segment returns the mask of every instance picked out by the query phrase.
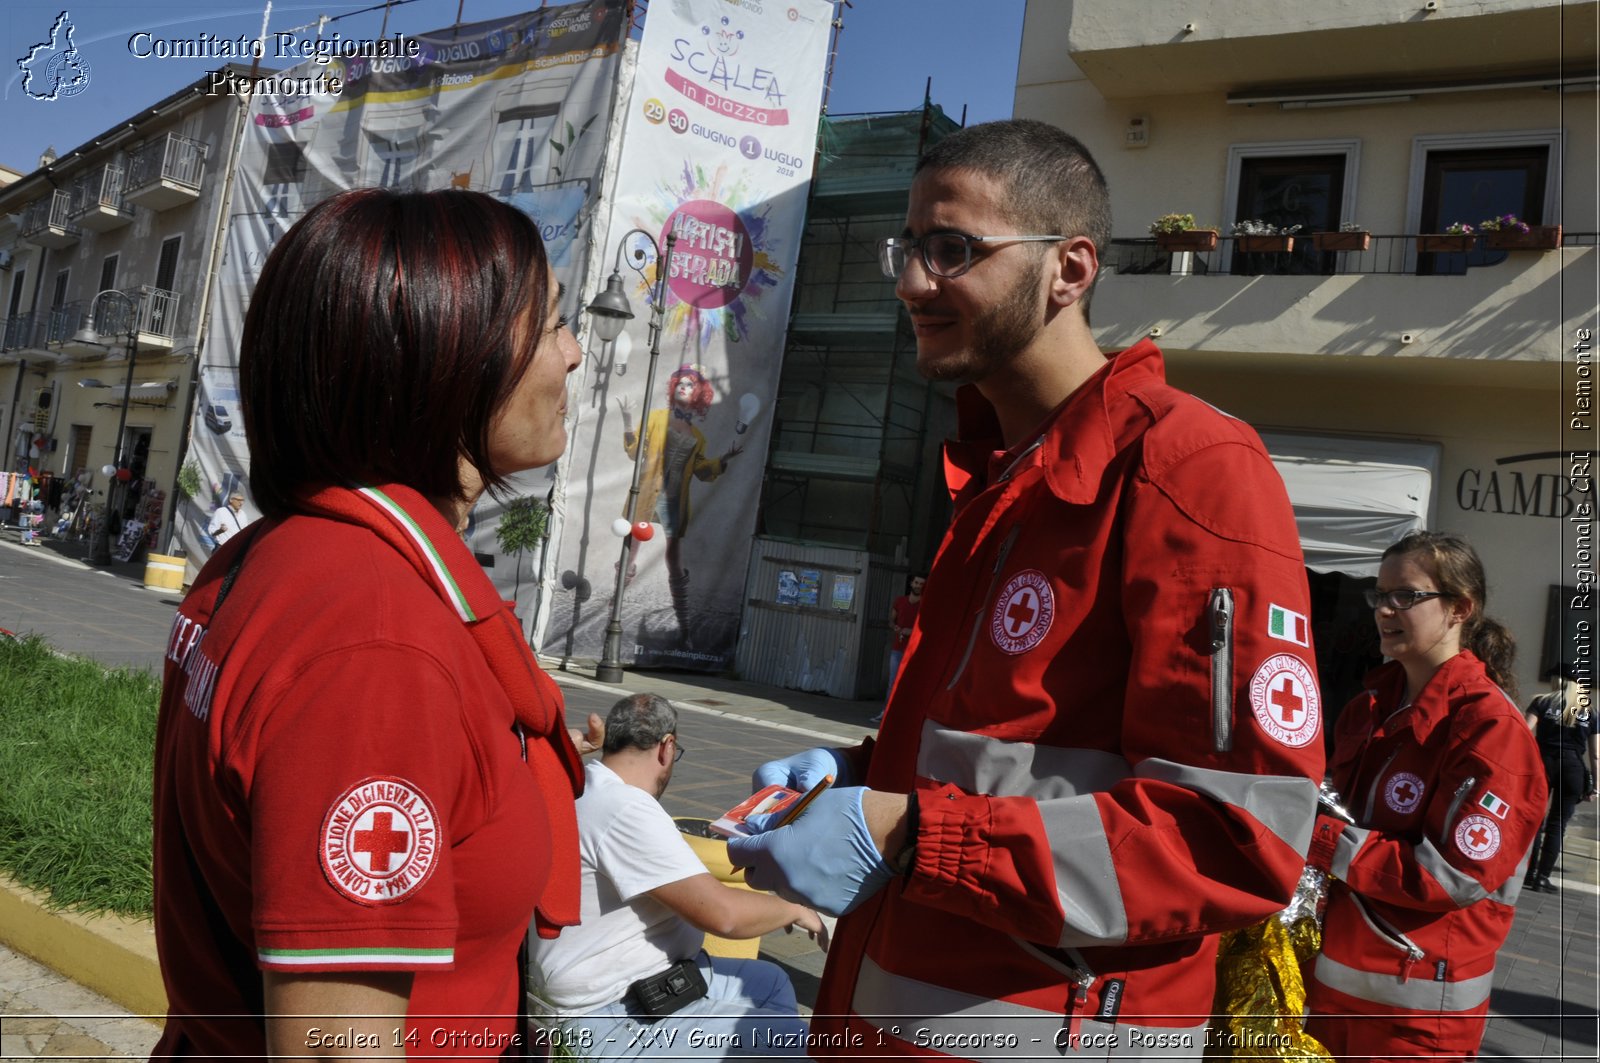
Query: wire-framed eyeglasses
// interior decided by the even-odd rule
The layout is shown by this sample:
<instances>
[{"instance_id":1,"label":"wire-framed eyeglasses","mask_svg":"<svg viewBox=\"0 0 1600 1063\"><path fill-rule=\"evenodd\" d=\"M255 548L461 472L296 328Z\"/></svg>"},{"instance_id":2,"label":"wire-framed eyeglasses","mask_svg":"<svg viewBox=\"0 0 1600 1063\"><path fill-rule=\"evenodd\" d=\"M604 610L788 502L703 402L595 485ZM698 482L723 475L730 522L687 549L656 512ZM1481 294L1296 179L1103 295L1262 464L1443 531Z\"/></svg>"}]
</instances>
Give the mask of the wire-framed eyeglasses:
<instances>
[{"instance_id":1,"label":"wire-framed eyeglasses","mask_svg":"<svg viewBox=\"0 0 1600 1063\"><path fill-rule=\"evenodd\" d=\"M1446 592L1433 592L1408 589L1399 589L1380 592L1374 589L1369 589L1364 592L1365 599L1370 608L1376 609L1381 604L1397 611L1407 611L1420 602L1433 598L1450 597Z\"/></svg>"},{"instance_id":2,"label":"wire-framed eyeglasses","mask_svg":"<svg viewBox=\"0 0 1600 1063\"><path fill-rule=\"evenodd\" d=\"M1025 242L1059 242L1070 238L1058 235L976 235L953 231L932 233L922 237L892 237L884 239L880 245L880 265L885 276L895 280L903 273L912 253L919 250L922 263L931 275L946 279L956 278L967 272L972 266L972 244L977 243L1001 244Z\"/></svg>"},{"instance_id":3,"label":"wire-framed eyeglasses","mask_svg":"<svg viewBox=\"0 0 1600 1063\"><path fill-rule=\"evenodd\" d=\"M670 735L674 741L673 763L676 764L682 759L686 752L685 748L681 743L676 734Z\"/></svg>"}]
</instances>

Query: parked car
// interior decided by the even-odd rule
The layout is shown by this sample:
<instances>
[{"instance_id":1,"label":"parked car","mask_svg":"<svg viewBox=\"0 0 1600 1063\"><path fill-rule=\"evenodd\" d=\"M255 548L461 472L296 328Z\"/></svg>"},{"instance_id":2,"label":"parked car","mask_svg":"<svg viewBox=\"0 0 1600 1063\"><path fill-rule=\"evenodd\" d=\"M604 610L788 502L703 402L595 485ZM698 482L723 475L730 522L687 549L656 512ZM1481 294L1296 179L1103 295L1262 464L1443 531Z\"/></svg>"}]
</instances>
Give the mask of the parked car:
<instances>
[{"instance_id":1,"label":"parked car","mask_svg":"<svg viewBox=\"0 0 1600 1063\"><path fill-rule=\"evenodd\" d=\"M206 403L204 407L203 417L206 424L210 429L219 434L227 433L232 427L232 421L225 407L220 404Z\"/></svg>"}]
</instances>

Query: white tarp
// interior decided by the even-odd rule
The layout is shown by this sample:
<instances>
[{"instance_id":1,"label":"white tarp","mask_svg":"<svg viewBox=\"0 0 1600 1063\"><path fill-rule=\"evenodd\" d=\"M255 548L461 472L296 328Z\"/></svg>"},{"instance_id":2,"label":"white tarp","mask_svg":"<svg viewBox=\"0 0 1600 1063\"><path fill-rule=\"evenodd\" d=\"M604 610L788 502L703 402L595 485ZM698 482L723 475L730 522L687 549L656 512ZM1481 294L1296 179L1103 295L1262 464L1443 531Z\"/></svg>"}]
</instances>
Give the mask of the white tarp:
<instances>
[{"instance_id":1,"label":"white tarp","mask_svg":"<svg viewBox=\"0 0 1600 1063\"><path fill-rule=\"evenodd\" d=\"M245 518L257 516L248 497L248 454L238 402L237 359L247 301L266 258L279 236L318 201L344 189L368 186L428 190L456 187L488 192L523 210L538 222L558 276L569 292L563 311L575 315L592 241L586 232L598 212L600 175L625 28L622 6L614 0L584 1L418 35L419 58L336 59L324 66L309 62L283 72L283 80L337 77L345 83L341 94L253 95L238 156L223 262L213 287L190 455L200 466L202 490L183 510L183 545L202 564L215 545L205 531L210 515L237 486L247 490ZM502 507L487 495L472 513L471 543L506 596L521 598L520 614L530 617L538 556L504 556L494 534ZM554 480L554 466L518 477L517 492L543 501Z\"/></svg>"},{"instance_id":2,"label":"white tarp","mask_svg":"<svg viewBox=\"0 0 1600 1063\"><path fill-rule=\"evenodd\" d=\"M1375 577L1383 550L1406 533L1427 528L1440 464L1440 447L1436 444L1409 441L1319 436L1290 433L1261 432L1261 437L1289 492L1308 568L1321 572L1341 572L1354 577Z\"/></svg>"}]
</instances>

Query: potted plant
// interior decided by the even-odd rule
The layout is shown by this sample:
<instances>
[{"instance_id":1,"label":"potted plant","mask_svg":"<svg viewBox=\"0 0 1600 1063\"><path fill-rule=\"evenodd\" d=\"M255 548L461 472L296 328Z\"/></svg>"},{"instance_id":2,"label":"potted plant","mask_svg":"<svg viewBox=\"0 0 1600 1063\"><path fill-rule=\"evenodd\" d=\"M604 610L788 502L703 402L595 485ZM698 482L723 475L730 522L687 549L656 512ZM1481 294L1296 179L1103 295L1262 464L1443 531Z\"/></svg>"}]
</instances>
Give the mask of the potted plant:
<instances>
[{"instance_id":1,"label":"potted plant","mask_svg":"<svg viewBox=\"0 0 1600 1063\"><path fill-rule=\"evenodd\" d=\"M1465 253L1473 250L1479 237L1473 226L1459 221L1452 224L1441 234L1421 234L1416 237L1418 253Z\"/></svg>"},{"instance_id":2,"label":"potted plant","mask_svg":"<svg viewBox=\"0 0 1600 1063\"><path fill-rule=\"evenodd\" d=\"M1338 232L1318 232L1313 234L1313 245L1318 252L1339 252L1366 251L1370 248L1371 233L1357 223L1343 223Z\"/></svg>"},{"instance_id":3,"label":"potted plant","mask_svg":"<svg viewBox=\"0 0 1600 1063\"><path fill-rule=\"evenodd\" d=\"M1243 253L1282 253L1292 251L1294 246L1293 234L1299 231L1300 226L1278 227L1255 218L1236 222L1229 233L1235 240L1237 250Z\"/></svg>"},{"instance_id":4,"label":"potted plant","mask_svg":"<svg viewBox=\"0 0 1600 1063\"><path fill-rule=\"evenodd\" d=\"M1506 214L1498 217L1482 221L1478 227L1485 235L1486 247L1497 250L1554 250L1562 245L1562 229L1561 225L1545 226L1532 226L1522 221L1515 214Z\"/></svg>"},{"instance_id":5,"label":"potted plant","mask_svg":"<svg viewBox=\"0 0 1600 1063\"><path fill-rule=\"evenodd\" d=\"M1219 232L1215 229L1197 228L1194 216L1190 214L1165 214L1150 225L1149 230L1154 237L1158 248L1170 252L1202 252L1214 250L1218 242Z\"/></svg>"}]
</instances>

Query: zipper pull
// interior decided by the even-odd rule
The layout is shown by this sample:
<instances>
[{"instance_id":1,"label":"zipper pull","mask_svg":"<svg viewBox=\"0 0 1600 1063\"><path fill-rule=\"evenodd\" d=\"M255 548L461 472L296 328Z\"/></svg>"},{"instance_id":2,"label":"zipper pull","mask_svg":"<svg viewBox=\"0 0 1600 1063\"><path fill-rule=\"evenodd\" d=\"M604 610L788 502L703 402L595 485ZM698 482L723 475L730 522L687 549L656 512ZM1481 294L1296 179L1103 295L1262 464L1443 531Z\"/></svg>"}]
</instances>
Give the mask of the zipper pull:
<instances>
[{"instance_id":1,"label":"zipper pull","mask_svg":"<svg viewBox=\"0 0 1600 1063\"><path fill-rule=\"evenodd\" d=\"M1082 1018L1087 998L1087 988L1080 984L1075 988L1069 1005L1068 1044L1075 1044L1080 1040Z\"/></svg>"},{"instance_id":2,"label":"zipper pull","mask_svg":"<svg viewBox=\"0 0 1600 1063\"><path fill-rule=\"evenodd\" d=\"M1216 587L1210 591L1208 602L1209 633L1211 646L1210 673L1213 749L1217 753L1226 753L1232 750L1234 627L1235 603L1232 591L1229 587Z\"/></svg>"},{"instance_id":3,"label":"zipper pull","mask_svg":"<svg viewBox=\"0 0 1600 1063\"><path fill-rule=\"evenodd\" d=\"M1407 950L1407 955L1401 966L1400 975L1400 982L1403 984L1409 980L1411 969L1417 962L1423 958L1423 951L1414 947Z\"/></svg>"},{"instance_id":4,"label":"zipper pull","mask_svg":"<svg viewBox=\"0 0 1600 1063\"><path fill-rule=\"evenodd\" d=\"M1214 652L1220 650L1227 644L1232 627L1233 599L1229 588L1213 588L1210 594L1209 611L1210 645Z\"/></svg>"},{"instance_id":5,"label":"zipper pull","mask_svg":"<svg viewBox=\"0 0 1600 1063\"><path fill-rule=\"evenodd\" d=\"M1075 985L1069 1006L1070 1014L1068 1029L1069 1044L1076 1044L1079 1040L1081 1024L1086 1006L1089 988L1093 985L1096 979L1094 975L1081 970L1074 970L1071 976Z\"/></svg>"}]
</instances>

